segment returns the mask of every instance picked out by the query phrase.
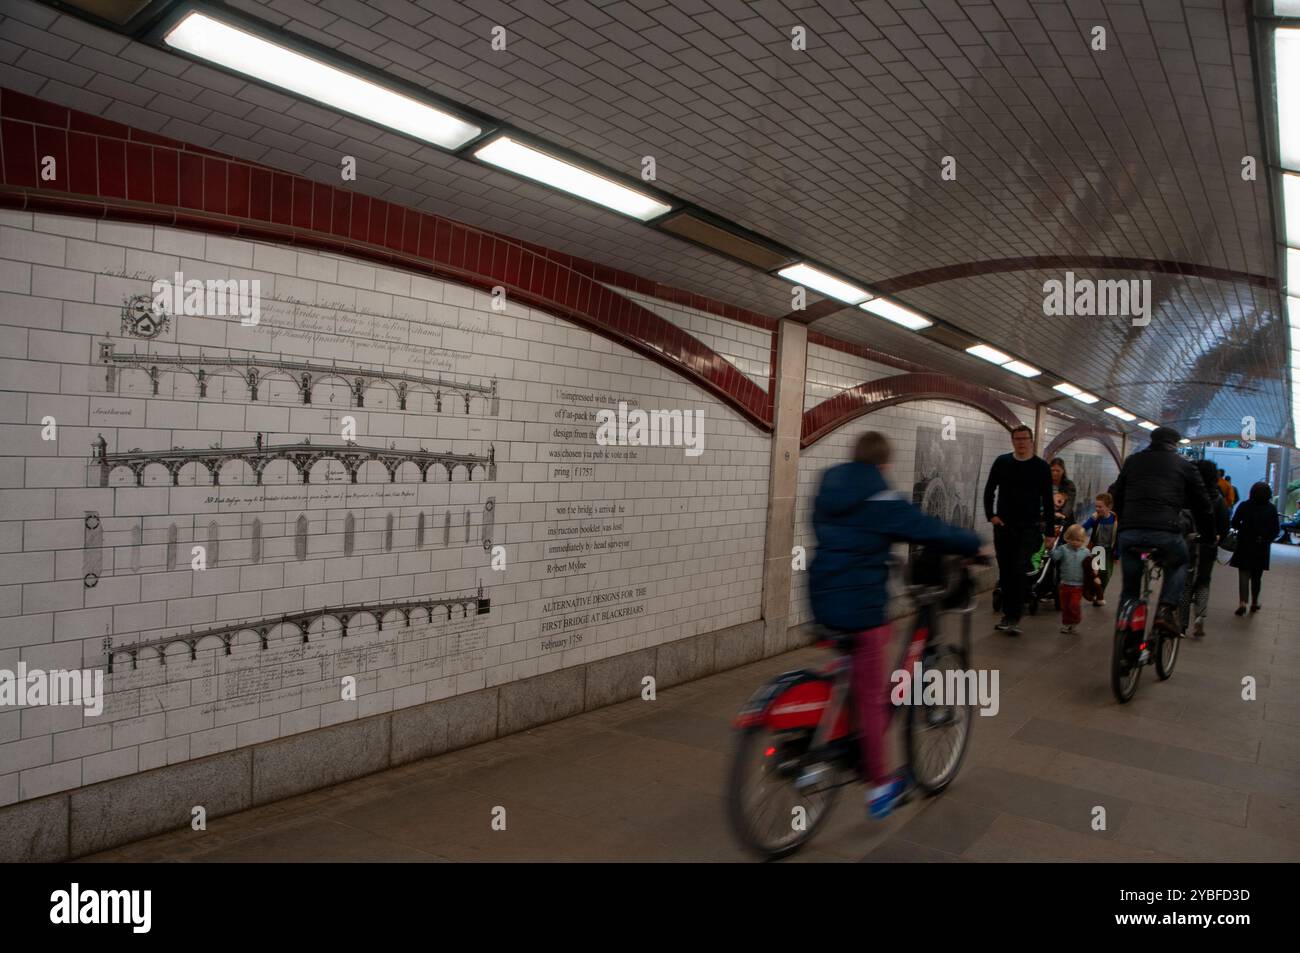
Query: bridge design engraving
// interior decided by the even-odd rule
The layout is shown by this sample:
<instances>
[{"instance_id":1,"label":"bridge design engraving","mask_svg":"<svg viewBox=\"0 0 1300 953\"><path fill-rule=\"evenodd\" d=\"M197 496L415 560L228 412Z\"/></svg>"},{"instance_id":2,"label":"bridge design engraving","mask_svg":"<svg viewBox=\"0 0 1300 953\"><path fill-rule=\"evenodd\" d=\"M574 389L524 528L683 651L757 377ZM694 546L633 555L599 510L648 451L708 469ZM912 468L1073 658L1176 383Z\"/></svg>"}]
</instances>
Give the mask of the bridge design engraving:
<instances>
[{"instance_id":1,"label":"bridge design engraving","mask_svg":"<svg viewBox=\"0 0 1300 953\"><path fill-rule=\"evenodd\" d=\"M314 385L331 377L348 386L352 407L365 408L365 391L376 382L382 381L394 386L399 410L407 410L408 396L418 389L433 395L437 412L443 412L443 397L461 397L466 414L470 412L472 396L484 397L486 415L499 415L500 401L495 378L487 384L444 378L440 375L430 377L393 370L340 366L336 363L324 364L266 356L236 357L225 355L175 355L116 353L113 342L100 342L99 361L107 366L106 387L109 393L117 393L117 373L119 369L137 368L149 376L152 396L159 396L160 373L167 368L188 372L197 379L200 400L206 397L212 373L207 368L240 368L251 401L259 401L259 388L269 371L284 371L294 379L302 405L311 405Z\"/></svg>"},{"instance_id":2,"label":"bridge design engraving","mask_svg":"<svg viewBox=\"0 0 1300 953\"><path fill-rule=\"evenodd\" d=\"M135 473L137 486L142 486L146 468L153 464L163 466L171 475L171 485L179 486L179 472L188 463L197 462L209 471L212 486L219 485L220 468L234 459L246 463L254 473L256 485L261 485L264 470L274 459L287 459L297 471L303 484L310 483L310 469L321 459L337 459L344 467L354 485L363 463L377 461L383 464L394 484L399 466L409 462L418 468L422 482L426 482L430 470L439 465L446 470L449 483L456 468L465 467L471 483L476 467L483 470L487 481L496 480L495 448L491 444L486 455L437 452L424 449L414 450L362 446L350 441L340 445L315 445L308 438L297 444L263 445L260 436L252 447L194 449L176 448L166 451L142 451L138 449L109 454L106 439L100 433L92 443L90 471L93 485L97 472L97 486L108 487L110 472L122 466Z\"/></svg>"},{"instance_id":3,"label":"bridge design engraving","mask_svg":"<svg viewBox=\"0 0 1300 953\"><path fill-rule=\"evenodd\" d=\"M359 616L366 615L373 619L379 631L383 631L385 619L395 612L405 628L418 621L417 613L426 613L426 623L433 623L435 610L446 610L446 621L452 620L455 608L460 607L462 618L469 618L471 607L476 616L490 613L491 599L483 596L483 588L480 582L476 592L433 598L355 604L333 608L328 607L235 623L114 647L110 638L105 637L103 646L107 662L107 673L114 672L115 658L129 655L132 670L136 669L142 652L153 651L161 664L166 665L166 652L171 646L182 644L189 646L189 661L196 661L199 645L204 639L213 638L219 640L226 656L231 655L232 641L241 632L253 632L259 637L261 650L268 650L271 630L283 626L295 628L303 645L309 641L309 629L312 622L328 617L339 623L343 639L349 636L349 624Z\"/></svg>"}]
</instances>

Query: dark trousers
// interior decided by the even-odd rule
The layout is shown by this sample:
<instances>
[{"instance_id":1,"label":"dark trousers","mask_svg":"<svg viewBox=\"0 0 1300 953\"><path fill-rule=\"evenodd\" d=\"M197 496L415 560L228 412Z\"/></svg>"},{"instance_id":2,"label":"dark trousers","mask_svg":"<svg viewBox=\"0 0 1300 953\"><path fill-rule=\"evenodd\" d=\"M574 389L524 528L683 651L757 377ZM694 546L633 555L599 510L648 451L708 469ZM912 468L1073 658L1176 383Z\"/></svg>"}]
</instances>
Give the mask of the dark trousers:
<instances>
[{"instance_id":1,"label":"dark trousers","mask_svg":"<svg viewBox=\"0 0 1300 953\"><path fill-rule=\"evenodd\" d=\"M1239 580L1239 599L1240 603L1247 603L1249 594L1251 605L1257 605L1259 601L1263 570L1251 570L1238 568Z\"/></svg>"},{"instance_id":2,"label":"dark trousers","mask_svg":"<svg viewBox=\"0 0 1300 953\"><path fill-rule=\"evenodd\" d=\"M1041 546L1043 537L1040 529L1037 525L1021 526L994 526L994 545L999 571L1004 616L1017 622L1021 617L1028 586L1026 578L1033 553Z\"/></svg>"},{"instance_id":3,"label":"dark trousers","mask_svg":"<svg viewBox=\"0 0 1300 953\"><path fill-rule=\"evenodd\" d=\"M1143 570L1141 557L1143 552L1152 547L1160 547L1165 553L1163 585L1159 597L1160 606L1178 606L1183 594L1190 557L1185 537L1181 533L1153 529L1139 528L1121 531L1119 538L1121 569L1123 584L1121 600L1137 599L1140 595Z\"/></svg>"}]
</instances>

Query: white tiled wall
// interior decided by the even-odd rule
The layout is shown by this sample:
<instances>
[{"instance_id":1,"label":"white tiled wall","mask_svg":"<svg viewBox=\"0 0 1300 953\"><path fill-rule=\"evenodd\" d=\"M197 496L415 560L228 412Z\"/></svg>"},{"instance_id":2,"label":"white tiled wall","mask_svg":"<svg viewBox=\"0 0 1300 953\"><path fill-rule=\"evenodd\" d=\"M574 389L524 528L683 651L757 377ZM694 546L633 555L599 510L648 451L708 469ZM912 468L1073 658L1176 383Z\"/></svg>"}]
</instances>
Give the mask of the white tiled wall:
<instances>
[{"instance_id":1,"label":"white tiled wall","mask_svg":"<svg viewBox=\"0 0 1300 953\"><path fill-rule=\"evenodd\" d=\"M0 709L0 805L686 637L758 618L770 440L726 407L663 367L543 313L511 305L501 314L473 290L338 257L172 230L0 212L0 669L103 667L105 635L117 651L105 715L91 719L77 707ZM223 465L218 488L197 463L182 466L175 487L162 464L146 468L142 487L122 468L101 488L90 444L102 432L110 452L253 447L299 443L340 446L342 417L354 416L361 447L495 456L495 479L434 468L423 483L415 466L365 463L353 485L337 459L316 463L305 486L284 460L268 464L261 487L241 459ZM264 368L256 401L236 368L212 373L201 398L194 372L161 367L155 397L147 370L119 369L111 392L99 348L106 341L119 353L258 356L265 362L308 361L472 382L498 381L499 407L475 393L468 412L458 398L416 392L401 411L390 379L365 390L365 407L353 407L347 379L323 379L305 404L290 372ZM260 326L242 328L237 318L180 315L152 342L123 331L122 301L179 270L188 278L258 278L264 299ZM688 458L680 447L601 448L583 415L623 399L642 407L704 411L704 454ZM273 619L285 613L476 592L481 582L489 613L415 618L352 616L345 640L337 616L311 622L306 639ZM266 649L251 629L234 636L228 655L218 639L171 644L163 666L152 650L140 652L135 668L122 648L241 621L268 620ZM766 381L765 356L733 323L694 314L688 324ZM504 547L505 571L492 570L484 539ZM356 675L358 700L341 700L340 680ZM195 544L206 546L207 569L189 568ZM40 439L45 417L57 421L57 440Z\"/></svg>"},{"instance_id":2,"label":"white tiled wall","mask_svg":"<svg viewBox=\"0 0 1300 953\"><path fill-rule=\"evenodd\" d=\"M887 475L892 486L909 496L917 476L915 470L919 426L942 430L945 417L951 416L958 440L978 439L982 457L978 474L965 482L973 492L974 530L987 541L991 541L991 531L982 514L982 491L989 467L996 456L1011 450L1009 434L1001 424L973 406L949 401L927 400L897 404L853 420L800 453L794 544L804 546L809 563L815 551L816 539L811 523L812 506L822 473L831 466L848 461L857 438L872 429L887 435L893 447L892 471ZM901 371L818 345L809 345L804 407L812 407L859 383L897 374ZM792 573L791 620L796 625L812 620L807 595L807 572ZM1033 423L1032 407L1013 405L1009 408L1031 427Z\"/></svg>"},{"instance_id":3,"label":"white tiled wall","mask_svg":"<svg viewBox=\"0 0 1300 953\"><path fill-rule=\"evenodd\" d=\"M702 341L738 368L742 374L763 389L767 391L771 370L771 333L751 325L716 316L671 302L611 286L615 292L634 301Z\"/></svg>"}]
</instances>

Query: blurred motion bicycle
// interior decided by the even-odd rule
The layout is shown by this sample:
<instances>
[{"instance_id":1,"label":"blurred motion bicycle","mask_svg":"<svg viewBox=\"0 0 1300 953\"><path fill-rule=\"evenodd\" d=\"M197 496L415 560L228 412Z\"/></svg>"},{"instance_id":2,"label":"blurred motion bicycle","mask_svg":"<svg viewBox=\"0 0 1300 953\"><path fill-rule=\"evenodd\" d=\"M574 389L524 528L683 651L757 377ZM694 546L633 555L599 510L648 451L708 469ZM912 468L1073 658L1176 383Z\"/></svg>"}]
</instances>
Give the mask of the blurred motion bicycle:
<instances>
[{"instance_id":1,"label":"blurred motion bicycle","mask_svg":"<svg viewBox=\"0 0 1300 953\"><path fill-rule=\"evenodd\" d=\"M729 773L730 819L737 836L746 846L772 860L789 855L809 841L829 816L841 788L862 779L860 740L856 729L851 684L854 633L821 627L818 644L837 653L824 667L786 672L773 679L752 695L736 718L732 760ZM921 551L908 564L908 578L901 590L915 606L915 616L896 668L911 677L919 661L922 680L911 689L918 696L925 672L968 669L974 584L962 557L932 555ZM970 704L910 704L905 707L905 742L909 775L928 797L943 791L956 776L968 747L974 712ZM939 628L942 615L957 614L961 619L960 641L945 642ZM793 822L802 807L802 823Z\"/></svg>"}]
</instances>

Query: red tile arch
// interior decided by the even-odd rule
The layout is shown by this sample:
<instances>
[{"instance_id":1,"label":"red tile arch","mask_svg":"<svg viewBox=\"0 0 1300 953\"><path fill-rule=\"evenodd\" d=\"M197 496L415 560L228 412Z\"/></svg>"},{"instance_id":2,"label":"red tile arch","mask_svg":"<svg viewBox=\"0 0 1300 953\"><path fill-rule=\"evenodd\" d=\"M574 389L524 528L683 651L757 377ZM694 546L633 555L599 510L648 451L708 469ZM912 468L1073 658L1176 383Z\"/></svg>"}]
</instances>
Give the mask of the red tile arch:
<instances>
[{"instance_id":1,"label":"red tile arch","mask_svg":"<svg viewBox=\"0 0 1300 953\"><path fill-rule=\"evenodd\" d=\"M856 385L805 411L802 423L801 448L807 448L853 419L895 404L930 399L950 400L972 406L987 413L1009 430L1022 423L1009 407L985 388L932 371L900 374Z\"/></svg>"},{"instance_id":2,"label":"red tile arch","mask_svg":"<svg viewBox=\"0 0 1300 953\"><path fill-rule=\"evenodd\" d=\"M1092 439L1102 444L1113 458L1117 466L1122 466L1123 458L1120 449L1114 442L1114 433L1087 423L1078 422L1055 436L1042 453L1042 457L1049 460L1071 443L1083 439Z\"/></svg>"},{"instance_id":3,"label":"red tile arch","mask_svg":"<svg viewBox=\"0 0 1300 953\"><path fill-rule=\"evenodd\" d=\"M525 242L176 141L0 88L0 207L159 225L329 251L481 288L506 287L511 298L545 310L614 341L678 373L720 399L760 429L771 432L773 415L771 396L712 348L604 284L611 283L774 332L773 319ZM59 175L52 182L40 179L40 156L55 155Z\"/></svg>"}]
</instances>

